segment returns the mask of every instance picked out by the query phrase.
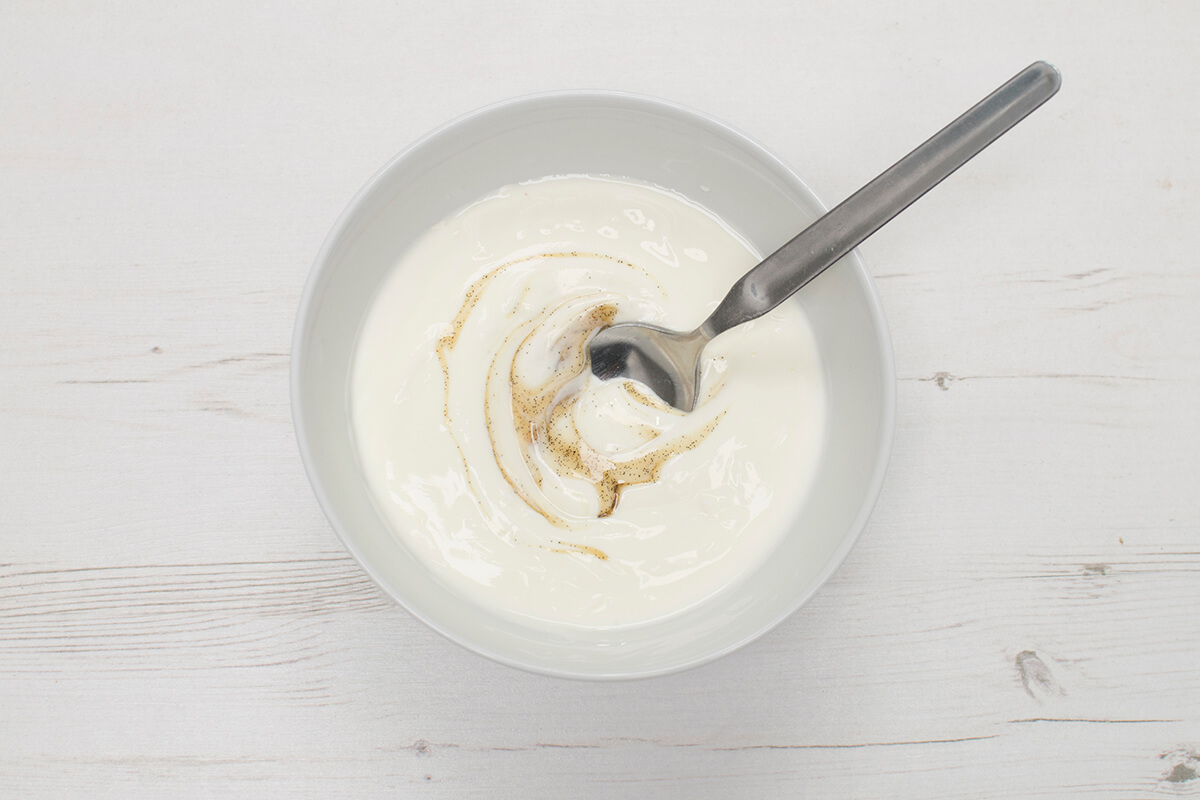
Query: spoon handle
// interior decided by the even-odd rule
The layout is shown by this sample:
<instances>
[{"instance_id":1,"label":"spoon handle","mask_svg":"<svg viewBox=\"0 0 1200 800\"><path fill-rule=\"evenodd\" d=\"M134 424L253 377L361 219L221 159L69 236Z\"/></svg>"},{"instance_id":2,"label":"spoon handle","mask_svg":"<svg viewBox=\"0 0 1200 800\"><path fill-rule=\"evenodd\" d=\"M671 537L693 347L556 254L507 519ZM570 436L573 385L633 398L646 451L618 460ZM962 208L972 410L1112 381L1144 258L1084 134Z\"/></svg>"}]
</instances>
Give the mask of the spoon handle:
<instances>
[{"instance_id":1,"label":"spoon handle","mask_svg":"<svg viewBox=\"0 0 1200 800\"><path fill-rule=\"evenodd\" d=\"M1036 61L800 233L740 279L699 329L708 338L766 313L780 304L1054 95L1062 80L1054 66Z\"/></svg>"}]
</instances>

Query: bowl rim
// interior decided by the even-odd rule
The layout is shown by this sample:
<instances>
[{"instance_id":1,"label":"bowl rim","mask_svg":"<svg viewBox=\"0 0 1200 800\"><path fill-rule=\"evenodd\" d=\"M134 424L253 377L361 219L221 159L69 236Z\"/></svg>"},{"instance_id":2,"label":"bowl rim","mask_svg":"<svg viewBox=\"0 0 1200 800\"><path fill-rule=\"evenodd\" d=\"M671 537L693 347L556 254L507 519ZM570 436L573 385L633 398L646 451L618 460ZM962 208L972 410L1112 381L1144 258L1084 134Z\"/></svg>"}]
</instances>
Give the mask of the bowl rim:
<instances>
[{"instance_id":1,"label":"bowl rim","mask_svg":"<svg viewBox=\"0 0 1200 800\"><path fill-rule=\"evenodd\" d=\"M294 434L306 476L325 517L347 550L376 586L404 610L443 638L490 660L534 674L560 678L593 681L634 680L675 674L716 661L751 644L782 624L812 598L844 562L864 531L881 493L893 447L896 415L896 381L894 351L881 300L858 247L843 257L854 270L875 327L876 344L881 359L882 395L881 443L860 509L839 545L807 587L766 622L726 646L687 661L653 669L604 673L574 671L523 661L489 649L457 635L413 608L395 588L383 580L344 528L333 502L319 481L316 464L306 432L307 413L302 399L301 379L307 333L320 308L317 292L329 267L329 258L370 196L398 164L445 133L489 115L552 102L617 102L641 109L667 113L732 140L756 154L821 214L829 210L812 189L775 153L740 130L708 114L688 106L652 96L616 90L586 89L539 92L505 99L476 108L440 124L409 143L372 174L347 203L323 241L306 278L293 328L289 366L289 390Z\"/></svg>"}]
</instances>

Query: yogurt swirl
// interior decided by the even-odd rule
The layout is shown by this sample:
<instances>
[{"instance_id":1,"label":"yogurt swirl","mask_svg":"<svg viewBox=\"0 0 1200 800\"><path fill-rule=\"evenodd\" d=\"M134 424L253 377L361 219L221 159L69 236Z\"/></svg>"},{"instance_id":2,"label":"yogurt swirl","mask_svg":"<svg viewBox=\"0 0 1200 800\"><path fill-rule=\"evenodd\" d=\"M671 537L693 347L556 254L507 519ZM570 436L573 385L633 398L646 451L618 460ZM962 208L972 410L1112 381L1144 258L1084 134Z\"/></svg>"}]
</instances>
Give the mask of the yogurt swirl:
<instances>
[{"instance_id":1,"label":"yogurt swirl","mask_svg":"<svg viewBox=\"0 0 1200 800\"><path fill-rule=\"evenodd\" d=\"M797 306L788 305L710 343L697 410L681 413L632 380L601 381L590 373L585 346L594 331L616 321L639 320L681 330L699 322L737 276L756 263L758 255L711 214L672 192L626 180L567 175L503 188L438 225L401 258L363 323L351 387L352 419L367 482L396 535L449 584L497 613L518 615L530 624L610 626L644 623L704 601L765 559L802 500L820 447L825 395L811 332Z\"/></svg>"}]
</instances>

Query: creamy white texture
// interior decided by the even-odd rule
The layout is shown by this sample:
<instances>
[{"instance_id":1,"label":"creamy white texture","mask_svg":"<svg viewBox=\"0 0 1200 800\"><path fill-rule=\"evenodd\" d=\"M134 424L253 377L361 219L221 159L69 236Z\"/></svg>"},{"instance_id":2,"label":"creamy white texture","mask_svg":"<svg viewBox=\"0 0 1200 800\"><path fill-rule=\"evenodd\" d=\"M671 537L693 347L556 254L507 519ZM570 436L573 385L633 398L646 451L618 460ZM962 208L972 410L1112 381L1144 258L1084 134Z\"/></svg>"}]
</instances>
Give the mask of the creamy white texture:
<instances>
[{"instance_id":1,"label":"creamy white texture","mask_svg":"<svg viewBox=\"0 0 1200 800\"><path fill-rule=\"evenodd\" d=\"M711 214L673 192L623 179L558 176L502 188L434 227L403 255L373 302L360 335L351 384L352 423L367 483L396 535L451 588L498 613L516 615L533 624L611 627L649 622L705 602L761 563L788 529L809 485L821 446L825 391L812 332L797 305L791 303L710 343L698 410L688 415L666 406L638 383L597 380L586 368L584 345L589 332L611 321L644 321L684 331L700 323L736 279L758 261L759 255Z\"/></svg>"}]
</instances>

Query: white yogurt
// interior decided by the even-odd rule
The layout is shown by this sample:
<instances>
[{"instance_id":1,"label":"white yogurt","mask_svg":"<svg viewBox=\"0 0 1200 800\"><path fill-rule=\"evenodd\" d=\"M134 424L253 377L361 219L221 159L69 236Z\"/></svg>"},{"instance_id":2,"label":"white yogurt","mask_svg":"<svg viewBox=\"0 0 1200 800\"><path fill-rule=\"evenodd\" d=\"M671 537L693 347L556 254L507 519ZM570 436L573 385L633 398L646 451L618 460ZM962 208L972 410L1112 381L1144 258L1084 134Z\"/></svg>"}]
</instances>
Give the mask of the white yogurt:
<instances>
[{"instance_id":1,"label":"white yogurt","mask_svg":"<svg viewBox=\"0 0 1200 800\"><path fill-rule=\"evenodd\" d=\"M664 405L639 383L597 380L586 367L586 339L600 324L636 320L685 331L701 323L736 279L761 259L748 244L703 208L671 191L621 178L556 176L502 188L440 223L404 253L377 295L359 336L351 385L352 424L367 484L396 535L450 588L495 612L541 626L618 627L661 619L709 600L756 568L789 530L813 476L822 443L826 394L813 334L798 305L789 303L716 339L708 346L700 402L690 415Z\"/></svg>"}]
</instances>

